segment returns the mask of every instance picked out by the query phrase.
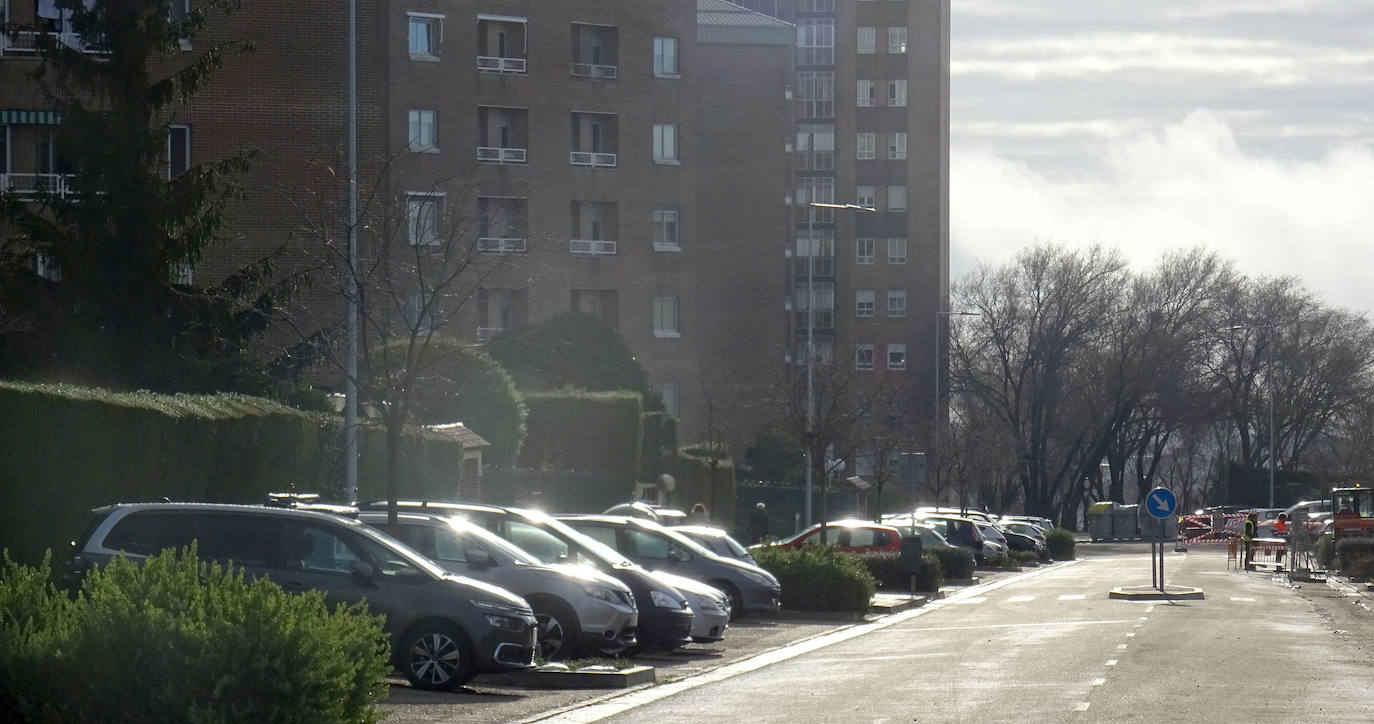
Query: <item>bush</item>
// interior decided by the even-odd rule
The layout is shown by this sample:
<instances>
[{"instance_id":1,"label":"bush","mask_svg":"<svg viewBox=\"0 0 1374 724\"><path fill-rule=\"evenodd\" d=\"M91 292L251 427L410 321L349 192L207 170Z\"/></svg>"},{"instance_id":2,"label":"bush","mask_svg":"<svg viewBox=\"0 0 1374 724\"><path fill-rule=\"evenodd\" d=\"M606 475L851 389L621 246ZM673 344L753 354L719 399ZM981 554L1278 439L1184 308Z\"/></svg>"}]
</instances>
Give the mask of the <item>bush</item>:
<instances>
[{"instance_id":1,"label":"bush","mask_svg":"<svg viewBox=\"0 0 1374 724\"><path fill-rule=\"evenodd\" d=\"M856 556L874 578L879 589L886 589L908 591L911 587L911 575L902 572L900 562L900 554L893 552L860 553ZM932 552L923 553L920 569L916 576L916 591L937 591L944 582L944 574L938 557Z\"/></svg>"},{"instance_id":2,"label":"bush","mask_svg":"<svg viewBox=\"0 0 1374 724\"><path fill-rule=\"evenodd\" d=\"M1335 547L1335 557L1340 570L1349 573L1353 564L1360 559L1368 557L1374 557L1374 538L1363 538L1346 538L1336 542Z\"/></svg>"},{"instance_id":3,"label":"bush","mask_svg":"<svg viewBox=\"0 0 1374 724\"><path fill-rule=\"evenodd\" d=\"M1010 556L1018 566L1030 564L1038 565L1041 556L1035 551L1018 550L1010 552Z\"/></svg>"},{"instance_id":4,"label":"bush","mask_svg":"<svg viewBox=\"0 0 1374 724\"><path fill-rule=\"evenodd\" d=\"M960 547L936 549L932 552L939 560L943 576L948 579L967 579L972 577L975 569L975 561L971 550Z\"/></svg>"},{"instance_id":5,"label":"bush","mask_svg":"<svg viewBox=\"0 0 1374 724\"><path fill-rule=\"evenodd\" d=\"M0 703L23 719L229 722L234 721L317 721L374 722L380 718L374 706L388 691L389 656L380 619L360 607L327 607L322 592L291 595L266 579L249 583L237 572L196 560L194 547L181 552L166 551L141 565L119 557L102 570L91 571L75 601L46 583L49 567L31 568L7 563L0 582Z\"/></svg>"},{"instance_id":6,"label":"bush","mask_svg":"<svg viewBox=\"0 0 1374 724\"><path fill-rule=\"evenodd\" d=\"M1353 558L1345 569L1345 573L1353 579L1362 579L1367 580L1374 579L1374 556L1360 556L1362 557Z\"/></svg>"},{"instance_id":7,"label":"bush","mask_svg":"<svg viewBox=\"0 0 1374 724\"><path fill-rule=\"evenodd\" d=\"M798 550L788 550L775 547L755 549L754 556L759 565L774 574L780 582L782 590L782 606L789 609L808 611L833 611L866 613L877 584L868 570L855 556L839 552L835 546L808 546Z\"/></svg>"},{"instance_id":8,"label":"bush","mask_svg":"<svg viewBox=\"0 0 1374 724\"><path fill-rule=\"evenodd\" d=\"M1335 547L1333 537L1328 533L1321 536L1316 542L1314 546L1314 555L1319 565L1325 569L1330 570L1334 567L1335 557Z\"/></svg>"},{"instance_id":9,"label":"bush","mask_svg":"<svg viewBox=\"0 0 1374 724\"><path fill-rule=\"evenodd\" d=\"M995 556L986 558L984 563L984 567L992 569L1011 570L1018 570L1019 566L1016 560L1008 553L1004 553Z\"/></svg>"},{"instance_id":10,"label":"bush","mask_svg":"<svg viewBox=\"0 0 1374 724\"><path fill-rule=\"evenodd\" d=\"M1073 532L1061 527L1056 527L1046 532L1047 547L1052 558L1056 560L1071 560L1075 558L1075 542Z\"/></svg>"}]
</instances>

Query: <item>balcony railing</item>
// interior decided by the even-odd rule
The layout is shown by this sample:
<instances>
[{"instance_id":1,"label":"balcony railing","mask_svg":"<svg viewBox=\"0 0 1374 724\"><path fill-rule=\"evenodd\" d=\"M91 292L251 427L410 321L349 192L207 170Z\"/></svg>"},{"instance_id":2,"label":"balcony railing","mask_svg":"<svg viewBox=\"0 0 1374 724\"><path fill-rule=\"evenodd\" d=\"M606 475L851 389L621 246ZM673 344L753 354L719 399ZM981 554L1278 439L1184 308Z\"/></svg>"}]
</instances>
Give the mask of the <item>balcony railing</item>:
<instances>
[{"instance_id":1,"label":"balcony railing","mask_svg":"<svg viewBox=\"0 0 1374 724\"><path fill-rule=\"evenodd\" d=\"M525 164L527 159L527 150L523 148L491 147L479 147L477 149L477 157L479 162L486 163L509 164Z\"/></svg>"},{"instance_id":2,"label":"balcony railing","mask_svg":"<svg viewBox=\"0 0 1374 724\"><path fill-rule=\"evenodd\" d=\"M603 65L580 63L571 63L571 75L581 77L587 77L596 79L611 80L617 79L618 73L618 67L613 65Z\"/></svg>"},{"instance_id":3,"label":"balcony railing","mask_svg":"<svg viewBox=\"0 0 1374 724\"><path fill-rule=\"evenodd\" d=\"M477 56L477 70L484 72L512 74L526 74L526 59L522 58L491 56Z\"/></svg>"},{"instance_id":4,"label":"balcony railing","mask_svg":"<svg viewBox=\"0 0 1374 724\"><path fill-rule=\"evenodd\" d=\"M614 241L598 240L579 240L575 239L570 241L570 253L576 255L616 255L618 242Z\"/></svg>"},{"instance_id":5,"label":"balcony railing","mask_svg":"<svg viewBox=\"0 0 1374 724\"><path fill-rule=\"evenodd\" d=\"M601 167L615 167L617 164L617 154L613 153L583 152L579 151L572 151L570 154L570 164L576 166Z\"/></svg>"},{"instance_id":6,"label":"balcony railing","mask_svg":"<svg viewBox=\"0 0 1374 724\"><path fill-rule=\"evenodd\" d=\"M74 175L68 174L36 173L9 173L0 175L0 190L8 191L21 200L36 200L44 194L61 198L76 194L69 184Z\"/></svg>"},{"instance_id":7,"label":"balcony railing","mask_svg":"<svg viewBox=\"0 0 1374 724\"><path fill-rule=\"evenodd\" d=\"M487 343L495 336L505 331L506 327L484 327L478 326L476 335L478 343L483 344Z\"/></svg>"},{"instance_id":8,"label":"balcony railing","mask_svg":"<svg viewBox=\"0 0 1374 724\"><path fill-rule=\"evenodd\" d=\"M110 51L87 45L79 34L71 32L57 32L22 30L15 30L7 33L0 33L0 55L36 55L41 44L40 37L45 36L52 38L58 43L84 53L106 55Z\"/></svg>"},{"instance_id":9,"label":"balcony railing","mask_svg":"<svg viewBox=\"0 0 1374 724\"><path fill-rule=\"evenodd\" d=\"M479 237L478 242L478 252L482 254L522 254L527 253L527 239L523 238L489 237Z\"/></svg>"}]
</instances>

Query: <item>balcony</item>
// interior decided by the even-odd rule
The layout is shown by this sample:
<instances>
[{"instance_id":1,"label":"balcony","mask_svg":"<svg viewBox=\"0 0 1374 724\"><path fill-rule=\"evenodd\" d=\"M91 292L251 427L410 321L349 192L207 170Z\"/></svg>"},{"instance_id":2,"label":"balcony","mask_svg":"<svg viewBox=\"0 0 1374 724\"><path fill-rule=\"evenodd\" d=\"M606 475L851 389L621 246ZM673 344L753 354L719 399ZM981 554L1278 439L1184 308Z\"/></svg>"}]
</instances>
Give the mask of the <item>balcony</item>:
<instances>
[{"instance_id":1,"label":"balcony","mask_svg":"<svg viewBox=\"0 0 1374 724\"><path fill-rule=\"evenodd\" d=\"M480 72L507 74L526 74L527 60L523 58L492 56L479 56L477 58L477 67Z\"/></svg>"},{"instance_id":2,"label":"balcony","mask_svg":"<svg viewBox=\"0 0 1374 724\"><path fill-rule=\"evenodd\" d=\"M618 67L614 65L601 65L586 63L571 63L571 75L575 77L583 77L604 80L615 80L618 76Z\"/></svg>"},{"instance_id":3,"label":"balcony","mask_svg":"<svg viewBox=\"0 0 1374 724\"><path fill-rule=\"evenodd\" d=\"M605 153L572 151L570 154L570 163L575 166L596 167L616 167L617 163L617 154L613 153Z\"/></svg>"},{"instance_id":4,"label":"balcony","mask_svg":"<svg viewBox=\"0 0 1374 724\"><path fill-rule=\"evenodd\" d=\"M59 44L86 54L97 55L109 55L109 50L87 45L81 35L71 32L57 32L22 30L15 30L0 34L0 56L36 56L42 43L39 39L45 35Z\"/></svg>"},{"instance_id":5,"label":"balcony","mask_svg":"<svg viewBox=\"0 0 1374 724\"><path fill-rule=\"evenodd\" d=\"M513 254L527 254L527 238L481 237L478 240L478 252L482 254L500 255Z\"/></svg>"},{"instance_id":6,"label":"balcony","mask_svg":"<svg viewBox=\"0 0 1374 724\"><path fill-rule=\"evenodd\" d=\"M486 146L478 146L477 151L477 160L481 163L510 164L525 164L527 160L527 150L523 148L513 148Z\"/></svg>"},{"instance_id":7,"label":"balcony","mask_svg":"<svg viewBox=\"0 0 1374 724\"><path fill-rule=\"evenodd\" d=\"M570 253L574 255L595 256L616 255L618 242L602 240L581 240L575 239L570 241Z\"/></svg>"},{"instance_id":8,"label":"balcony","mask_svg":"<svg viewBox=\"0 0 1374 724\"><path fill-rule=\"evenodd\" d=\"M21 201L34 201L45 195L66 198L76 193L69 184L74 175L68 174L44 173L9 173L0 175L0 190L8 191Z\"/></svg>"}]
</instances>

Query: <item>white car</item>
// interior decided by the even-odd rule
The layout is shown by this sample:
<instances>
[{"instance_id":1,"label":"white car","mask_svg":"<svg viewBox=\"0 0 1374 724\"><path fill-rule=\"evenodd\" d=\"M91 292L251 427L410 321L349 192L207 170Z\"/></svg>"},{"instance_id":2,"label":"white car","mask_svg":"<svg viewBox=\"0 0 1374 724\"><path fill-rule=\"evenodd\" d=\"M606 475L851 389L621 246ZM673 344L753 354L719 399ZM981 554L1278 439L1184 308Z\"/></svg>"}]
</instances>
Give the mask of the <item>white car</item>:
<instances>
[{"instance_id":1,"label":"white car","mask_svg":"<svg viewBox=\"0 0 1374 724\"><path fill-rule=\"evenodd\" d=\"M731 615L730 596L716 588L696 580L661 571L654 571L650 575L680 591L688 600L694 614L690 636L693 641L699 643L711 643L723 640Z\"/></svg>"}]
</instances>

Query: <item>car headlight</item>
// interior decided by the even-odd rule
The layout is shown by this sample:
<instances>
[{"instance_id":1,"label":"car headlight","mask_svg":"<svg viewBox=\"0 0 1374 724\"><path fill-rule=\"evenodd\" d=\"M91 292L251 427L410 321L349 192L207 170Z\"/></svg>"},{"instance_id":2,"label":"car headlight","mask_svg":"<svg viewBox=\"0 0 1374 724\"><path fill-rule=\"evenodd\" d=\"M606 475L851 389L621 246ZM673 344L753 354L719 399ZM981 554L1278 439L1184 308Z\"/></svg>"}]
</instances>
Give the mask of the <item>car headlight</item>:
<instances>
[{"instance_id":1,"label":"car headlight","mask_svg":"<svg viewBox=\"0 0 1374 724\"><path fill-rule=\"evenodd\" d=\"M626 606L627 603L622 595L617 591L613 589L592 585L587 585L582 588L588 596L612 605L622 606Z\"/></svg>"},{"instance_id":2,"label":"car headlight","mask_svg":"<svg viewBox=\"0 0 1374 724\"><path fill-rule=\"evenodd\" d=\"M744 571L743 574L747 579L755 583L767 586L775 586L779 585L775 578L766 572Z\"/></svg>"},{"instance_id":3,"label":"car headlight","mask_svg":"<svg viewBox=\"0 0 1374 724\"><path fill-rule=\"evenodd\" d=\"M529 607L516 604L480 599L470 599L471 604L484 611L502 614L510 614L518 616L533 616L532 610Z\"/></svg>"},{"instance_id":4,"label":"car headlight","mask_svg":"<svg viewBox=\"0 0 1374 724\"><path fill-rule=\"evenodd\" d=\"M684 607L684 603L679 603L672 595L665 591L659 590L651 590L650 593L651 602L655 607L675 609L679 609Z\"/></svg>"},{"instance_id":5,"label":"car headlight","mask_svg":"<svg viewBox=\"0 0 1374 724\"><path fill-rule=\"evenodd\" d=\"M699 600L699 604L703 611L709 613L723 613L725 609L720 601L705 597L703 597Z\"/></svg>"}]
</instances>

